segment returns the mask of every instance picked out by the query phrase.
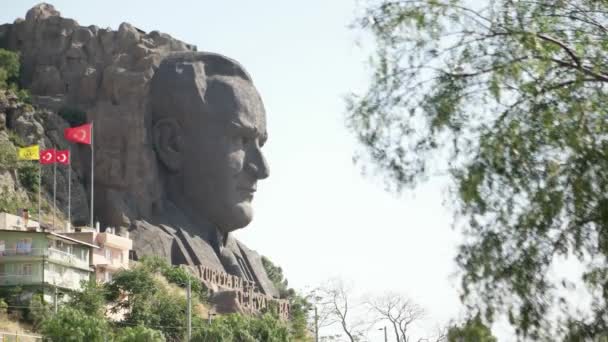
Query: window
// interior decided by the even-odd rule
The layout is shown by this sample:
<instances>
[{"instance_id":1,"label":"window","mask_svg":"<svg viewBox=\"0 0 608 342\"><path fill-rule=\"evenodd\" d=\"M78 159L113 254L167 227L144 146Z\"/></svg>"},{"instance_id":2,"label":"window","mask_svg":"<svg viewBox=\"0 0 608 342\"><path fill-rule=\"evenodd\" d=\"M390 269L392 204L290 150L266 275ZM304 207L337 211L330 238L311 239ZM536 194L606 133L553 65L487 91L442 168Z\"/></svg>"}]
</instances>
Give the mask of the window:
<instances>
[{"instance_id":1,"label":"window","mask_svg":"<svg viewBox=\"0 0 608 342\"><path fill-rule=\"evenodd\" d=\"M16 246L16 250L17 254L28 254L31 252L32 240L31 238L25 238L27 239L22 239L17 242Z\"/></svg>"},{"instance_id":2,"label":"window","mask_svg":"<svg viewBox=\"0 0 608 342\"><path fill-rule=\"evenodd\" d=\"M32 264L23 264L22 266L21 264L20 274L23 275L32 275Z\"/></svg>"},{"instance_id":3,"label":"window","mask_svg":"<svg viewBox=\"0 0 608 342\"><path fill-rule=\"evenodd\" d=\"M0 256L4 255L5 253L5 242L4 240L0 240Z\"/></svg>"},{"instance_id":4,"label":"window","mask_svg":"<svg viewBox=\"0 0 608 342\"><path fill-rule=\"evenodd\" d=\"M106 258L108 262L110 262L112 258L112 251L107 247L106 246L105 253L105 258Z\"/></svg>"},{"instance_id":5,"label":"window","mask_svg":"<svg viewBox=\"0 0 608 342\"><path fill-rule=\"evenodd\" d=\"M1 276L5 275L5 264L0 264L0 276Z\"/></svg>"}]
</instances>

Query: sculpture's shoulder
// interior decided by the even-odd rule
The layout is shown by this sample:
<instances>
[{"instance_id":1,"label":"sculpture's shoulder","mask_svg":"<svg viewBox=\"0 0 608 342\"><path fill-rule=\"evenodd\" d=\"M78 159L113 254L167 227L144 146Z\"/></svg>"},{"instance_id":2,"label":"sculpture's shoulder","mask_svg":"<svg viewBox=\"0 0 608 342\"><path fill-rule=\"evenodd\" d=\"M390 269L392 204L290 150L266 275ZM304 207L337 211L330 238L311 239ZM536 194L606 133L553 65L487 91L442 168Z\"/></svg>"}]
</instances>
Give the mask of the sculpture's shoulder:
<instances>
[{"instance_id":1,"label":"sculpture's shoulder","mask_svg":"<svg viewBox=\"0 0 608 342\"><path fill-rule=\"evenodd\" d=\"M174 240L173 234L166 230L171 228L155 225L143 220L142 220L132 222L130 230L130 236L133 241L133 249L137 258L139 259L143 256L157 256L165 259L170 262L172 261L172 251Z\"/></svg>"},{"instance_id":2,"label":"sculpture's shoulder","mask_svg":"<svg viewBox=\"0 0 608 342\"><path fill-rule=\"evenodd\" d=\"M204 265L219 270L223 270L223 266L211 245L205 235L201 236L197 235L192 235L185 230L178 224L173 225L165 224L153 224L144 220L136 221L132 224L130 232L133 242L133 248L137 258L144 256L157 256L165 259L170 263L174 265L184 264L189 265Z\"/></svg>"},{"instance_id":3,"label":"sculpture's shoulder","mask_svg":"<svg viewBox=\"0 0 608 342\"><path fill-rule=\"evenodd\" d=\"M267 295L278 298L279 296L279 292L269 278L263 265L261 255L255 251L249 248L242 242L236 239L233 239L234 243L232 243L227 246L235 252L240 254L245 260L252 271L257 283L261 288L262 291Z\"/></svg>"}]
</instances>

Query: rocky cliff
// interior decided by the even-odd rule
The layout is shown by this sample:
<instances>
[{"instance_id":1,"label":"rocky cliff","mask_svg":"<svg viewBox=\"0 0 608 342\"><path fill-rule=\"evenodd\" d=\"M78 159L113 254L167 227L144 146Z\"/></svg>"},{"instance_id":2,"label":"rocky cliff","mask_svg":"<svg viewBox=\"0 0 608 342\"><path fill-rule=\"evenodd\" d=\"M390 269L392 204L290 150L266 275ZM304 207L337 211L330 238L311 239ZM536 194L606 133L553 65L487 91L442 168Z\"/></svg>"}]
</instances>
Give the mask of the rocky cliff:
<instances>
[{"instance_id":1,"label":"rocky cliff","mask_svg":"<svg viewBox=\"0 0 608 342\"><path fill-rule=\"evenodd\" d=\"M19 78L20 85L31 92L33 109L7 107L4 114L7 127L23 137L26 143L39 143L43 146L67 147L61 136L66 123L57 113L83 113L82 121L94 122L95 148L95 203L113 203L111 207L96 208L96 220L100 220L104 226L128 226L130 219L139 217L151 209L160 189L155 188L156 163L146 135L146 123L144 118L149 81L162 58L172 52L197 50L194 46L185 43L157 31L146 33L127 23L121 24L118 30L94 26L82 27L73 19L65 18L51 5L42 3L29 10L24 19L17 19L14 23L0 25L0 47L19 53L22 67ZM86 219L86 197L82 194L89 183L90 147L81 145L73 147L75 173L79 182L75 220ZM57 188L65 186L63 169ZM47 185L48 170L44 169L44 181ZM5 184L11 185L7 175ZM59 199L63 205L64 198L62 194Z\"/></svg>"}]
</instances>

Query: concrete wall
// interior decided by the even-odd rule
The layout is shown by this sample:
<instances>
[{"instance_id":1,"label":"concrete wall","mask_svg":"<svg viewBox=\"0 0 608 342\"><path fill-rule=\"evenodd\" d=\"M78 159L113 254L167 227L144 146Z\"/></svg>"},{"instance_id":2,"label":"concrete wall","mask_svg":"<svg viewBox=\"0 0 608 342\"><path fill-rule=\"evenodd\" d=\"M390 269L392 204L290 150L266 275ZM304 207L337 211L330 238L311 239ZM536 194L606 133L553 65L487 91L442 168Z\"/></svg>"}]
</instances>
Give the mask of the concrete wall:
<instances>
[{"instance_id":1,"label":"concrete wall","mask_svg":"<svg viewBox=\"0 0 608 342\"><path fill-rule=\"evenodd\" d=\"M23 231L0 231L0 255L13 255L18 254L42 255L42 251L48 247L46 236L44 233L40 233Z\"/></svg>"}]
</instances>

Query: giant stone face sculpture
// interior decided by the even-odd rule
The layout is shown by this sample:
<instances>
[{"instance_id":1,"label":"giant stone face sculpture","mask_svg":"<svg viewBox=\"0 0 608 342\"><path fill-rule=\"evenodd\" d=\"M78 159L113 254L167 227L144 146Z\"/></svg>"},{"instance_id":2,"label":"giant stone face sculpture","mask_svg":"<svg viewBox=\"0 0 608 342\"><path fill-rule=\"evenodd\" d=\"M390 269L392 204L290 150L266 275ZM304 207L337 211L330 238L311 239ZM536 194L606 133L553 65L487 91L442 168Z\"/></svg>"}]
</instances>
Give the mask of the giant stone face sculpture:
<instances>
[{"instance_id":1,"label":"giant stone face sculpture","mask_svg":"<svg viewBox=\"0 0 608 342\"><path fill-rule=\"evenodd\" d=\"M49 3L32 7L24 19L0 26L0 47L20 52L23 69L20 78L21 85L31 90L33 105L55 112L68 108L86 112L86 121L94 122L95 140L95 180L89 179L90 149L84 146L73 146L73 173L83 184L73 184L82 194L92 180L95 185L95 221L123 232L128 230L133 241L135 256L153 255L165 258L174 264L199 265L238 276L253 283L266 295L278 295L263 266L259 255L231 236L232 231L246 226L252 219L252 202L259 181L267 177L269 170L261 151L267 135L264 107L249 75L237 62L217 54L196 52L196 47L157 31L145 32L125 22L116 31L92 26L80 26L75 20L63 17ZM88 203L83 199L72 217L88 217ZM60 129L46 127L50 134L60 139Z\"/></svg>"},{"instance_id":2,"label":"giant stone face sculpture","mask_svg":"<svg viewBox=\"0 0 608 342\"><path fill-rule=\"evenodd\" d=\"M269 169L261 150L267 138L265 112L262 101L249 76L237 62L220 55L202 52L185 52L171 55L162 61L151 82L148 115L150 134L158 162L163 194L158 210L146 223L133 231L136 253L163 255L175 264L206 265L241 277L257 284L264 293L274 295L276 291L266 276L259 256L231 237L230 232L246 226L252 219L251 203L259 180L268 177Z\"/></svg>"},{"instance_id":3,"label":"giant stone face sculpture","mask_svg":"<svg viewBox=\"0 0 608 342\"><path fill-rule=\"evenodd\" d=\"M260 149L267 138L265 112L261 99L250 78L236 62L220 55L205 53L186 53L172 56L162 62L152 81L151 94L152 138L158 158L164 167L165 189L168 199L180 208L195 222L211 222L224 234L246 226L252 219L251 201L257 188L257 181L268 176L268 167Z\"/></svg>"}]
</instances>

